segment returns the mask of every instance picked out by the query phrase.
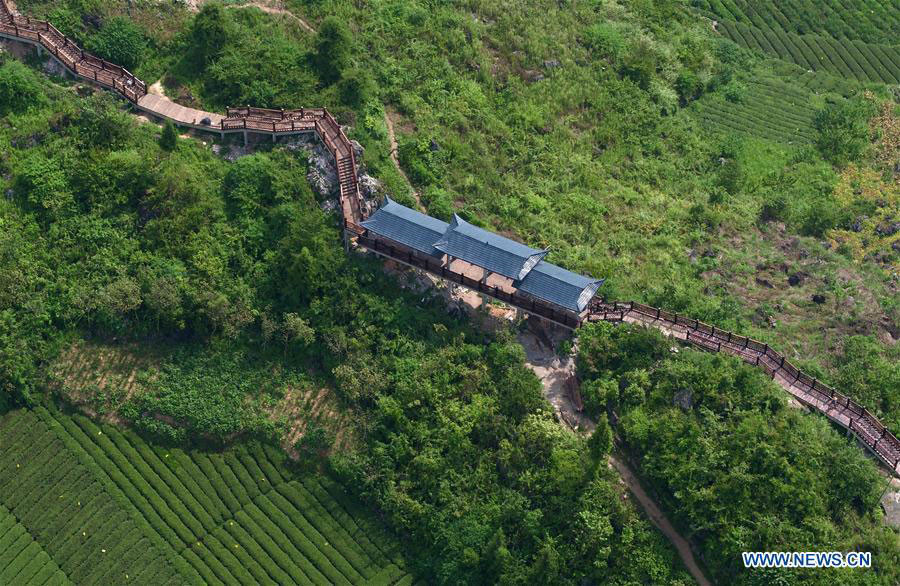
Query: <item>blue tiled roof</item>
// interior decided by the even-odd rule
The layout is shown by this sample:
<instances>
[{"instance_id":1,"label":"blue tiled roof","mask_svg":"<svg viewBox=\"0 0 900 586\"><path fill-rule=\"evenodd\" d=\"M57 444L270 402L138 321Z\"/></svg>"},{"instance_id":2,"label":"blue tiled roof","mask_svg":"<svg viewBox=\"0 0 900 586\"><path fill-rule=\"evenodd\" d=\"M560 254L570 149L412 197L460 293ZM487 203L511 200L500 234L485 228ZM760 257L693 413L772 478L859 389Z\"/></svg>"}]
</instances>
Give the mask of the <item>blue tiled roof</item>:
<instances>
[{"instance_id":1,"label":"blue tiled roof","mask_svg":"<svg viewBox=\"0 0 900 586\"><path fill-rule=\"evenodd\" d=\"M579 313L584 309L603 281L589 278L544 261L547 251L533 248L472 225L455 215L450 224L424 214L386 198L385 203L368 219L362 222L363 226L373 233L431 255L440 256L445 253L514 280L517 289L533 297Z\"/></svg>"},{"instance_id":2,"label":"blue tiled roof","mask_svg":"<svg viewBox=\"0 0 900 586\"><path fill-rule=\"evenodd\" d=\"M562 268L547 262L541 261L516 285L519 290L539 299L545 300L565 308L579 313L584 309L603 281L589 278Z\"/></svg>"},{"instance_id":3,"label":"blue tiled roof","mask_svg":"<svg viewBox=\"0 0 900 586\"><path fill-rule=\"evenodd\" d=\"M395 241L427 254L438 255L442 254L433 246L449 228L447 223L402 205L386 197L385 203L368 219L362 222L363 226L376 234Z\"/></svg>"},{"instance_id":4,"label":"blue tiled roof","mask_svg":"<svg viewBox=\"0 0 900 586\"><path fill-rule=\"evenodd\" d=\"M440 240L434 244L435 248L453 257L458 258L498 274L514 279L521 279L546 255L547 251L533 248L470 224L455 214L453 220Z\"/></svg>"}]
</instances>

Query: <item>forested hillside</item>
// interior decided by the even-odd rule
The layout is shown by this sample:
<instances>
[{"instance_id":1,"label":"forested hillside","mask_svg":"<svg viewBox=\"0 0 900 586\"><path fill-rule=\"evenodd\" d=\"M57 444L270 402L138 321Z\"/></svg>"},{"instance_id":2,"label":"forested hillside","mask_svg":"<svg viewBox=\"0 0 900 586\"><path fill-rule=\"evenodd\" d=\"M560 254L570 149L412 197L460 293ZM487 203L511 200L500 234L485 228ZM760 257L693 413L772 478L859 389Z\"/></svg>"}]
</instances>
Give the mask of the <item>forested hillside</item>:
<instances>
[{"instance_id":1,"label":"forested hillside","mask_svg":"<svg viewBox=\"0 0 900 586\"><path fill-rule=\"evenodd\" d=\"M630 502L606 461L614 430L717 583L835 583L834 573L747 571L738 565L741 550L872 550L874 570L840 574L847 583L895 585L900 554L897 532L882 526L878 498L885 484L863 452L821 419L787 406L785 395L762 376L727 359L681 350L644 331L608 326L583 330L578 341L585 405L599 429L590 440L559 425L510 328L490 334L448 311L444 298L410 290L373 258L345 254L328 198L310 188L308 156L299 142L261 142L251 149L214 135L184 136L141 119L113 97L47 71L39 57L0 55L0 409L60 402L137 431L160 454L164 445L222 447L249 436L284 445L309 472L336 479L382 518L402 545L410 572L430 584L690 583L668 544ZM364 164L385 194L443 219L456 212L469 221L553 252L554 263L607 280L600 294L661 306L770 343L809 371L866 406L897 434L900 430L900 308L900 131L890 4L862 19L868 2L819 22L801 4L685 2L414 1L388 0L260 3L266 10L229 3L19 0L19 11L51 21L90 51L126 66L177 102L216 111L242 104L274 108L327 107L365 149ZM810 38L827 39L819 47L885 56L883 61L821 61L821 67L760 43L768 34L811 50ZM0 502L0 524L25 552L35 528L11 497ZM79 571L34 537L48 555L34 575ZM387 121L397 133L400 172L392 163ZM238 560L227 572L250 572L256 562ZM168 529L149 539L162 549ZM172 508L173 523L194 529ZM304 569L276 564L289 577ZM94 426L80 417L61 425Z\"/></svg>"}]
</instances>

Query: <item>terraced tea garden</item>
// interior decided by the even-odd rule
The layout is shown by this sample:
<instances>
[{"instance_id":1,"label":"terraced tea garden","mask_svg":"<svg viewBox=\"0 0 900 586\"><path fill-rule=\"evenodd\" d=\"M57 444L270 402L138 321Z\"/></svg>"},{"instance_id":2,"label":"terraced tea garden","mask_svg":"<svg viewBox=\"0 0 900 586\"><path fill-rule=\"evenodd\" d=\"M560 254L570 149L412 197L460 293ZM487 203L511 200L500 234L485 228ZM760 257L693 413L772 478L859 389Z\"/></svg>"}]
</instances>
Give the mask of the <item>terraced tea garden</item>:
<instances>
[{"instance_id":1,"label":"terraced tea garden","mask_svg":"<svg viewBox=\"0 0 900 586\"><path fill-rule=\"evenodd\" d=\"M836 2L823 2L821 7L797 0L784 3L765 2L753 3L736 0L700 0L693 4L701 13L715 21L717 31L742 46L797 65L807 70L831 72L849 79L890 84L900 83L900 45L897 45L900 9L895 2L863 2L851 3L855 8L851 10Z\"/></svg>"},{"instance_id":2,"label":"terraced tea garden","mask_svg":"<svg viewBox=\"0 0 900 586\"><path fill-rule=\"evenodd\" d=\"M705 126L717 131L747 134L784 143L802 144L814 142L815 134L813 123L819 99L810 91L798 84L770 75L753 76L746 83L746 90L739 100L730 101L716 94L698 100L693 106L693 111Z\"/></svg>"},{"instance_id":3,"label":"terraced tea garden","mask_svg":"<svg viewBox=\"0 0 900 586\"><path fill-rule=\"evenodd\" d=\"M0 421L0 584L108 584L112 583L175 584L413 584L413 577L405 569L396 544L369 515L324 476L297 475L287 469L281 449L257 443L241 444L221 453L170 449L148 444L133 433L93 422L80 415L71 416L43 408L9 412Z\"/></svg>"},{"instance_id":4,"label":"terraced tea garden","mask_svg":"<svg viewBox=\"0 0 900 586\"><path fill-rule=\"evenodd\" d=\"M898 31L900 31L900 4L895 0L855 0L851 2L843 0L740 0L693 0L693 6L731 21L759 27L801 34L816 33L835 37L896 44Z\"/></svg>"}]
</instances>

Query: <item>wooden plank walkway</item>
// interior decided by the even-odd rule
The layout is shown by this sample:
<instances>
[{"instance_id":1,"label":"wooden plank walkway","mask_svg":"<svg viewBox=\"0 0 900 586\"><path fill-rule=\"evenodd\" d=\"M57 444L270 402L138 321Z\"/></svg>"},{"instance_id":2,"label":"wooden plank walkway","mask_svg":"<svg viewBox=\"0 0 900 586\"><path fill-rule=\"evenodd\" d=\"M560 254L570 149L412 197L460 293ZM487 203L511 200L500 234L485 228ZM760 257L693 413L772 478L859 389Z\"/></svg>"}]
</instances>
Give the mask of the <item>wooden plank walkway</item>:
<instances>
[{"instance_id":1,"label":"wooden plank walkway","mask_svg":"<svg viewBox=\"0 0 900 586\"><path fill-rule=\"evenodd\" d=\"M178 104L165 97L148 93L141 97L136 103L137 107L154 115L171 120L178 125L189 126L209 126L211 130L219 130L226 117L220 114L195 109ZM205 125L201 122L206 118L211 122Z\"/></svg>"},{"instance_id":2,"label":"wooden plank walkway","mask_svg":"<svg viewBox=\"0 0 900 586\"><path fill-rule=\"evenodd\" d=\"M870 412L851 399L802 372L766 344L657 308L631 302L607 302L593 300L587 321L619 321L653 327L672 337L710 351L728 353L764 370L776 383L803 404L821 413L859 439L873 455L895 475L900 477L900 441Z\"/></svg>"}]
</instances>

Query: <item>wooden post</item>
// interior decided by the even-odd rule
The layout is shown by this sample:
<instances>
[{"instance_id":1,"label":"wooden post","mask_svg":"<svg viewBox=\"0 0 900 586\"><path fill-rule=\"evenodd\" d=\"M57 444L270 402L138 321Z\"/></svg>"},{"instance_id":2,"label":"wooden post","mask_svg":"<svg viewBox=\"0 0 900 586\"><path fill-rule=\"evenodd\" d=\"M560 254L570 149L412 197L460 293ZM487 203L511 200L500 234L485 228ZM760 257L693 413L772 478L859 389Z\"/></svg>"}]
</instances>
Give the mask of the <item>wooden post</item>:
<instances>
[{"instance_id":1,"label":"wooden post","mask_svg":"<svg viewBox=\"0 0 900 586\"><path fill-rule=\"evenodd\" d=\"M246 128L243 131L244 146L246 147L248 144L248 134Z\"/></svg>"}]
</instances>

